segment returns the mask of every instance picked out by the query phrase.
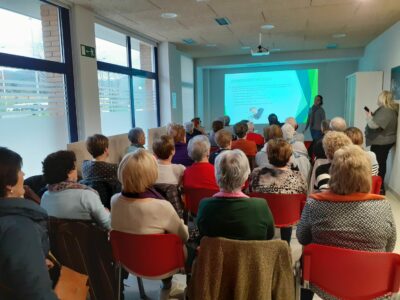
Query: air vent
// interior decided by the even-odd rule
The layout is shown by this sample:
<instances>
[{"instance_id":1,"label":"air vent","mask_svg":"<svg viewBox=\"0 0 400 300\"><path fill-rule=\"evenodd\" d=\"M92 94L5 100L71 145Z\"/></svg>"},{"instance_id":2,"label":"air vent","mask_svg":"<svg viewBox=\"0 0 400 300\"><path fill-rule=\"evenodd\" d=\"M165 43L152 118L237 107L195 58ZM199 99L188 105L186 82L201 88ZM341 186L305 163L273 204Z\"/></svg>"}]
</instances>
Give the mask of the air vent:
<instances>
[{"instance_id":1,"label":"air vent","mask_svg":"<svg viewBox=\"0 0 400 300\"><path fill-rule=\"evenodd\" d=\"M190 45L192 45L196 43L193 39L189 38L184 39L182 40L185 44Z\"/></svg>"},{"instance_id":2,"label":"air vent","mask_svg":"<svg viewBox=\"0 0 400 300\"><path fill-rule=\"evenodd\" d=\"M225 26L231 24L230 20L228 18L224 17L222 18L216 18L215 21L221 26Z\"/></svg>"}]
</instances>

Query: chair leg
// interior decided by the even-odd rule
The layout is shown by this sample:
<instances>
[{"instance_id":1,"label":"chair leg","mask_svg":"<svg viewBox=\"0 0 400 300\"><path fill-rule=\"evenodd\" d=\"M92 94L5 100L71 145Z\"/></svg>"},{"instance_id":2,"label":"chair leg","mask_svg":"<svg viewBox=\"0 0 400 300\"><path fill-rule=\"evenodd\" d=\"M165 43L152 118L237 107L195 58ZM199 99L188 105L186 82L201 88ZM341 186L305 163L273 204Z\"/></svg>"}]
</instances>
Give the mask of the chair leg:
<instances>
[{"instance_id":1,"label":"chair leg","mask_svg":"<svg viewBox=\"0 0 400 300\"><path fill-rule=\"evenodd\" d=\"M138 286L141 300L142 299L147 299L147 297L145 293L143 282L142 278L138 277L137 278Z\"/></svg>"},{"instance_id":2,"label":"chair leg","mask_svg":"<svg viewBox=\"0 0 400 300\"><path fill-rule=\"evenodd\" d=\"M118 300L121 300L121 290L123 282L122 284L121 280L121 274L122 270L121 270L122 268L120 264L118 264L118 268L117 289Z\"/></svg>"}]
</instances>

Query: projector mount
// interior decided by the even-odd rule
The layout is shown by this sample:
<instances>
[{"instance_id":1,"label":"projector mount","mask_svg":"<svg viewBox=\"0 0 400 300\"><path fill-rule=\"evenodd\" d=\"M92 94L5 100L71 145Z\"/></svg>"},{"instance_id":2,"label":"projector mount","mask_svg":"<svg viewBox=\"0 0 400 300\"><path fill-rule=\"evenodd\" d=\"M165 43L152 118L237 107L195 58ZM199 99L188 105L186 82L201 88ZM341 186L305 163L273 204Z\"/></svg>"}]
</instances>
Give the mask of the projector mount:
<instances>
[{"instance_id":1,"label":"projector mount","mask_svg":"<svg viewBox=\"0 0 400 300\"><path fill-rule=\"evenodd\" d=\"M262 33L259 33L259 44L256 50L251 49L251 55L254 56L266 56L270 54L269 49L265 47L262 46Z\"/></svg>"}]
</instances>

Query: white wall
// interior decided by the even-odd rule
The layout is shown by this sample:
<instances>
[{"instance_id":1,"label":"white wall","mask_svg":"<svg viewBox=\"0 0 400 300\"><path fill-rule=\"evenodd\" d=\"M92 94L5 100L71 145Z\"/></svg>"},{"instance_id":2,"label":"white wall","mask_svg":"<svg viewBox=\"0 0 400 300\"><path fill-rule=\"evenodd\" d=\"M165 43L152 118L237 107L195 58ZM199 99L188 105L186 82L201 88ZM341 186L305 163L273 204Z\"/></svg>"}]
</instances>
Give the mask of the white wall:
<instances>
[{"instance_id":1,"label":"white wall","mask_svg":"<svg viewBox=\"0 0 400 300\"><path fill-rule=\"evenodd\" d=\"M400 65L400 22L398 22L367 45L365 49L365 54L359 62L359 71L384 71L384 78L383 87L386 91L390 89L391 68L395 67ZM394 190L398 194L400 194L400 147L393 148L393 152L388 163L388 179L389 187ZM400 141L400 119L399 117L398 128L398 136L397 141Z\"/></svg>"}]
</instances>

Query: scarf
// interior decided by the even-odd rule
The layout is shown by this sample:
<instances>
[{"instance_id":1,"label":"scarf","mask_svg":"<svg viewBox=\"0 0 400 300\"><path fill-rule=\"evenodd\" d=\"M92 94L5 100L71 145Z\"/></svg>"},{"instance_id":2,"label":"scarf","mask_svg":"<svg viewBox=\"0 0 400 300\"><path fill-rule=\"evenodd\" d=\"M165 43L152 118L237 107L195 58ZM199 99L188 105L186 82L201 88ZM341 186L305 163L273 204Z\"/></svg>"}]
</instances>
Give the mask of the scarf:
<instances>
[{"instance_id":1,"label":"scarf","mask_svg":"<svg viewBox=\"0 0 400 300\"><path fill-rule=\"evenodd\" d=\"M55 184L49 184L48 187L48 191L53 192L58 192L71 189L79 189L90 190L98 194L98 192L90 187L76 182L66 180Z\"/></svg>"},{"instance_id":2,"label":"scarf","mask_svg":"<svg viewBox=\"0 0 400 300\"><path fill-rule=\"evenodd\" d=\"M134 198L138 199L147 198L152 198L165 200L165 198L153 188L149 188L144 191L145 192L139 193L131 193L123 191L120 193L124 196L128 198Z\"/></svg>"}]
</instances>

